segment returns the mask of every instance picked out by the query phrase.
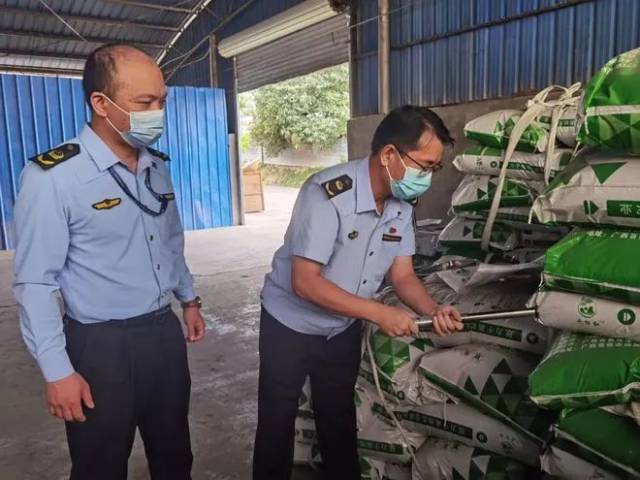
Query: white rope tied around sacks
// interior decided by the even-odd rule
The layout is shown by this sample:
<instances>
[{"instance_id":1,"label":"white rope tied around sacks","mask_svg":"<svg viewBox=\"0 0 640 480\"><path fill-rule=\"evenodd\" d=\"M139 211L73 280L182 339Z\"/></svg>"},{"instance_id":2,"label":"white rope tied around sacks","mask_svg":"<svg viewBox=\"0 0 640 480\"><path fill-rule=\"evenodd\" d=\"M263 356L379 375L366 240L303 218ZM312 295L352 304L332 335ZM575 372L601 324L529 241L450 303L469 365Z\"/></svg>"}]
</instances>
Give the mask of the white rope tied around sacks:
<instances>
[{"instance_id":1,"label":"white rope tied around sacks","mask_svg":"<svg viewBox=\"0 0 640 480\"><path fill-rule=\"evenodd\" d=\"M497 185L483 232L481 243L482 251L488 251L494 224L496 219L506 178L508 167L514 152L526 128L545 112L552 111L552 123L546 147L545 172L545 182L550 174L547 173L553 152L555 147L557 128L562 112L568 107L577 105L579 97L575 95L581 88L581 84L577 83L567 87L552 85L543 90L527 103L527 109L520 118L511 132L507 149L505 153ZM556 100L547 100L550 93L559 89L562 93Z\"/></svg>"},{"instance_id":2,"label":"white rope tied around sacks","mask_svg":"<svg viewBox=\"0 0 640 480\"><path fill-rule=\"evenodd\" d=\"M423 475L423 470L413 449L407 433L396 416L394 411L390 408L380 385L378 373L378 366L375 360L372 347L371 346L371 335L373 331L373 326L367 323L365 335L366 343L366 348L370 361L375 385L377 393L381 401L383 406L389 415L393 420L395 426L400 433L406 445L416 469L420 480L427 480Z\"/></svg>"}]
</instances>

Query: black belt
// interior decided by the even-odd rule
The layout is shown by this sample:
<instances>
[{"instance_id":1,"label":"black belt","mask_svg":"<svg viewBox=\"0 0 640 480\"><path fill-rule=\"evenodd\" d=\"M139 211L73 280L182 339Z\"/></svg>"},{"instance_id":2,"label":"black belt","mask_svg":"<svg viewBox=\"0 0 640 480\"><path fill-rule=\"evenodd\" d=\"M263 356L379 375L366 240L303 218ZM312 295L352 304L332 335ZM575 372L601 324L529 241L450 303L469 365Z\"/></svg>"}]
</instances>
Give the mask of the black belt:
<instances>
[{"instance_id":1,"label":"black belt","mask_svg":"<svg viewBox=\"0 0 640 480\"><path fill-rule=\"evenodd\" d=\"M166 314L171 312L171 304L154 311L125 319L117 319L93 323L83 323L76 320L65 314L66 325L73 328L82 327L106 327L123 328L138 327L153 326L165 323L167 318Z\"/></svg>"}]
</instances>

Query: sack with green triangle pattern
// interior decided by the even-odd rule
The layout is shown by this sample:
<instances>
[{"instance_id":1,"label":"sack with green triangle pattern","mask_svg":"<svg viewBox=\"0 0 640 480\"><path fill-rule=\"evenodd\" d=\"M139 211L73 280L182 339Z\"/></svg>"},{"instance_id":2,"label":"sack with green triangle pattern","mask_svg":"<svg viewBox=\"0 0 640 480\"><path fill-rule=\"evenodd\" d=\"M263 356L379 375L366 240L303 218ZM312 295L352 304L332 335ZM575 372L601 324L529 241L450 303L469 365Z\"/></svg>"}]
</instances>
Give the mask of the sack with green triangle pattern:
<instances>
[{"instance_id":1,"label":"sack with green triangle pattern","mask_svg":"<svg viewBox=\"0 0 640 480\"><path fill-rule=\"evenodd\" d=\"M545 325L563 330L586 333L604 336L630 339L640 341L640 306L611 300L591 295L579 294L542 288L531 300L530 305L536 308L539 320Z\"/></svg>"},{"instance_id":2,"label":"sack with green triangle pattern","mask_svg":"<svg viewBox=\"0 0 640 480\"><path fill-rule=\"evenodd\" d=\"M625 472L620 472L613 466L600 461L596 458L590 457L588 460L579 455L583 452L576 452L575 446L567 443L556 440L546 449L541 458L542 470L554 479L569 480L583 480L587 479L610 480L630 480Z\"/></svg>"},{"instance_id":3,"label":"sack with green triangle pattern","mask_svg":"<svg viewBox=\"0 0 640 480\"><path fill-rule=\"evenodd\" d=\"M556 132L556 140L560 141L562 144L568 147L573 147L577 144L578 124L578 106L569 106L561 113ZM552 117L548 115L543 115L538 118L538 120L547 130L551 130Z\"/></svg>"},{"instance_id":4,"label":"sack with green triangle pattern","mask_svg":"<svg viewBox=\"0 0 640 480\"><path fill-rule=\"evenodd\" d=\"M521 480L533 478L531 469L510 458L492 453L480 448L467 446L453 441L429 438L416 454L417 462L413 464L413 479L420 480Z\"/></svg>"},{"instance_id":5,"label":"sack with green triangle pattern","mask_svg":"<svg viewBox=\"0 0 640 480\"><path fill-rule=\"evenodd\" d=\"M606 298L624 303L640 304L640 268L630 268L637 260L640 249L640 231L601 230L576 230L547 250L543 275L545 285L550 288Z\"/></svg>"},{"instance_id":6,"label":"sack with green triangle pattern","mask_svg":"<svg viewBox=\"0 0 640 480\"><path fill-rule=\"evenodd\" d=\"M587 145L592 145L607 149L626 152L632 154L640 154L640 91L638 87L638 78L640 78L640 48L619 55L608 62L593 78L586 87L581 107L582 124L578 136L580 142Z\"/></svg>"},{"instance_id":7,"label":"sack with green triangle pattern","mask_svg":"<svg viewBox=\"0 0 640 480\"><path fill-rule=\"evenodd\" d=\"M472 406L487 414L492 415L535 439L542 439L546 436L554 415L550 412L539 409L528 397L527 379L538 363L538 356L493 345L469 344L429 353L423 356L418 367L418 374L422 383L423 394L431 389L444 391L452 397L464 400Z\"/></svg>"},{"instance_id":8,"label":"sack with green triangle pattern","mask_svg":"<svg viewBox=\"0 0 640 480\"><path fill-rule=\"evenodd\" d=\"M499 178L483 175L466 175L452 195L452 207L455 214L464 216L464 214L489 210L494 198ZM534 199L544 190L544 183L532 181L528 182L511 179L505 179L497 218L501 218L501 209L506 209L504 213L513 215L521 212L518 218L525 222L528 221L529 208L522 208L514 212L509 208L527 207L533 204Z\"/></svg>"},{"instance_id":9,"label":"sack with green triangle pattern","mask_svg":"<svg viewBox=\"0 0 640 480\"><path fill-rule=\"evenodd\" d=\"M498 176L501 171L505 150L479 145L468 148L454 159L453 164L459 171L469 174ZM544 181L546 153L531 153L515 151L508 165L506 176L512 179L528 181ZM550 178L555 177L562 169L568 165L572 157L572 151L565 149L556 149L549 164Z\"/></svg>"},{"instance_id":10,"label":"sack with green triangle pattern","mask_svg":"<svg viewBox=\"0 0 640 480\"><path fill-rule=\"evenodd\" d=\"M398 464L360 456L361 480L411 480L411 470L410 466Z\"/></svg>"},{"instance_id":11,"label":"sack with green triangle pattern","mask_svg":"<svg viewBox=\"0 0 640 480\"><path fill-rule=\"evenodd\" d=\"M432 333L420 333L417 338L427 338L438 348L454 346L471 343L488 343L530 352L541 355L545 354L547 347L548 329L531 318L513 318L511 319L465 323L463 331L446 336L439 336ZM472 313L524 308L531 293L531 286L528 282L512 281L507 284L498 283L476 286L469 291L458 293L437 277L448 272L442 272L424 280L428 292L438 303L456 306L460 312ZM394 291L386 291L381 299L387 305L399 306L403 305Z\"/></svg>"},{"instance_id":12,"label":"sack with green triangle pattern","mask_svg":"<svg viewBox=\"0 0 640 480\"><path fill-rule=\"evenodd\" d=\"M494 417L483 413L463 402L457 403L444 403L402 407L394 408L394 413L406 430L451 441L455 441L471 447L481 448L494 454L503 455L534 467L539 465L540 443Z\"/></svg>"},{"instance_id":13,"label":"sack with green triangle pattern","mask_svg":"<svg viewBox=\"0 0 640 480\"><path fill-rule=\"evenodd\" d=\"M483 231L485 227L485 221L462 219L464 218L454 217L441 233L439 237L440 244L444 247L473 248L480 248ZM514 229L507 226L501 223L496 222L491 233L490 248L494 250L503 251L507 251L515 249L518 245L518 236Z\"/></svg>"},{"instance_id":14,"label":"sack with green triangle pattern","mask_svg":"<svg viewBox=\"0 0 640 480\"><path fill-rule=\"evenodd\" d=\"M552 346L539 365L529 377L530 394L533 401L546 408L559 410L565 408L586 408L600 406L621 404L640 400L640 343L625 339L605 337L564 331L554 339Z\"/></svg>"},{"instance_id":15,"label":"sack with green triangle pattern","mask_svg":"<svg viewBox=\"0 0 640 480\"><path fill-rule=\"evenodd\" d=\"M533 211L537 219L543 223L585 225L596 224L604 226L624 226L640 228L640 158L618 156L590 150L577 156L566 169L557 176L544 193L537 198L533 205Z\"/></svg>"},{"instance_id":16,"label":"sack with green triangle pattern","mask_svg":"<svg viewBox=\"0 0 640 480\"><path fill-rule=\"evenodd\" d=\"M388 401L395 403L403 403L407 402L416 404L421 402L421 396L418 386L416 368L423 354L434 349L433 343L427 338L422 339L411 337L390 337L375 326L370 326L368 336L377 368L380 386ZM364 353L359 372L359 381L375 392L376 386L368 350Z\"/></svg>"},{"instance_id":17,"label":"sack with green triangle pattern","mask_svg":"<svg viewBox=\"0 0 640 480\"><path fill-rule=\"evenodd\" d=\"M499 110L481 116L467 123L464 128L464 133L467 138L477 141L483 145L500 149L506 149L508 145L511 133L519 120L523 112L519 110ZM534 122L527 126L518 143L516 149L520 151L531 152L541 152L545 151L548 140L548 131L542 123Z\"/></svg>"},{"instance_id":18,"label":"sack with green triangle pattern","mask_svg":"<svg viewBox=\"0 0 640 480\"><path fill-rule=\"evenodd\" d=\"M625 472L630 478L640 478L640 429L634 421L627 417L615 415L601 409L589 409L585 410L564 410L560 419L554 429L555 437L573 445L577 451L584 452L585 456L598 459L600 464L607 465L615 465L616 471Z\"/></svg>"},{"instance_id":19,"label":"sack with green triangle pattern","mask_svg":"<svg viewBox=\"0 0 640 480\"><path fill-rule=\"evenodd\" d=\"M316 466L321 464L321 458L319 448L317 444L301 443L296 441L294 444L294 455L293 462L295 465L306 466Z\"/></svg>"}]
</instances>

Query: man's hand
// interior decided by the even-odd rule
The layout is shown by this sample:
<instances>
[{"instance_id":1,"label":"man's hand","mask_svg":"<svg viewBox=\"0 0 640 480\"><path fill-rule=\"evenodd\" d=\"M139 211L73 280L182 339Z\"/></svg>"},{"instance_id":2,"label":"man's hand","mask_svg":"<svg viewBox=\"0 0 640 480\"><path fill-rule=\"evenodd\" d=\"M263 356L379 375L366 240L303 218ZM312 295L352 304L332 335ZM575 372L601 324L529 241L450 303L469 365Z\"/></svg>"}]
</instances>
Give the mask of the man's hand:
<instances>
[{"instance_id":1,"label":"man's hand","mask_svg":"<svg viewBox=\"0 0 640 480\"><path fill-rule=\"evenodd\" d=\"M433 321L433 331L440 336L445 336L463 330L464 326L461 319L461 315L455 307L451 306L438 306L432 315Z\"/></svg>"},{"instance_id":2,"label":"man's hand","mask_svg":"<svg viewBox=\"0 0 640 480\"><path fill-rule=\"evenodd\" d=\"M199 308L195 307L187 307L183 309L183 320L187 329L187 335L186 340L189 342L196 342L202 339L205 334L205 324Z\"/></svg>"},{"instance_id":3,"label":"man's hand","mask_svg":"<svg viewBox=\"0 0 640 480\"><path fill-rule=\"evenodd\" d=\"M415 315L403 309L396 307L384 305L380 305L379 313L376 317L375 322L382 331L387 335L392 337L401 336L409 336L418 334L419 330L415 320Z\"/></svg>"},{"instance_id":4,"label":"man's hand","mask_svg":"<svg viewBox=\"0 0 640 480\"><path fill-rule=\"evenodd\" d=\"M85 422L86 418L83 411L82 402L88 408L93 409L95 406L89 385L79 373L74 373L62 379L55 382L48 382L46 388L46 395L49 411L52 415L69 422Z\"/></svg>"}]
</instances>

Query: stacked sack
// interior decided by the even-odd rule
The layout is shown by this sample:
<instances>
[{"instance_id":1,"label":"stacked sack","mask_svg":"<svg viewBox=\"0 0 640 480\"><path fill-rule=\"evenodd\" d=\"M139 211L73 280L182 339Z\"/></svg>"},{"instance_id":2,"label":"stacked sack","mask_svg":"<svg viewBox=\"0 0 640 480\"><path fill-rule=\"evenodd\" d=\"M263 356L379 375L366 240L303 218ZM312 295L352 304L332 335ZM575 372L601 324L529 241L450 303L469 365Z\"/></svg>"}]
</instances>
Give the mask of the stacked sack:
<instances>
[{"instance_id":1,"label":"stacked sack","mask_svg":"<svg viewBox=\"0 0 640 480\"><path fill-rule=\"evenodd\" d=\"M481 250L481 242L490 210L500 184L500 173L504 176L494 223L489 226L491 233L488 249L495 252L508 252L524 248L536 248L543 253L544 249L560 239L566 231L529 223L531 205L545 187L571 160L572 152L570 148L575 145L575 107L567 106L558 120L558 126L550 132L551 117L548 110L541 110L539 115L527 122L527 126L516 141L515 150L504 166L505 155L514 129L525 112L518 110L501 110L484 115L469 122L465 127L465 136L479 143L468 148L454 159L455 167L466 175L452 196L452 209L455 216L440 236L440 242L451 253L460 253L469 257L468 251ZM546 89L533 99L542 103L552 90ZM569 94L567 103L576 103L573 89Z\"/></svg>"},{"instance_id":2,"label":"stacked sack","mask_svg":"<svg viewBox=\"0 0 640 480\"><path fill-rule=\"evenodd\" d=\"M424 333L417 337L390 338L372 325L366 328L364 353L355 394L358 430L358 440L363 476L368 479L422 479L439 478L457 480L484 478L501 471L511 471L516 479L520 473L537 470L544 437L554 419L549 413L536 407L528 397L527 378L547 349L548 329L529 318L515 318L507 320L465 324L464 331L445 337ZM457 293L435 273L424 280L427 288L438 302L456 305L463 312L474 312L523 308L536 284L524 279L476 286L464 294ZM311 412L309 387L305 386L296 427L296 456L307 463L315 447L315 430ZM393 290L387 288L380 299L387 304L404 307Z\"/></svg>"},{"instance_id":3,"label":"stacked sack","mask_svg":"<svg viewBox=\"0 0 640 480\"><path fill-rule=\"evenodd\" d=\"M543 467L549 474L570 480L587 478L620 479L640 478L640 203L640 48L615 57L595 76L586 89L581 107L582 124L579 134L580 142L587 145L534 203L533 210L537 218L543 223L578 226L574 231L547 252L542 287L532 300L543 323L562 330L541 363L530 378L531 397L537 404L560 413L559 421L554 425L554 439L543 457Z\"/></svg>"}]
</instances>

